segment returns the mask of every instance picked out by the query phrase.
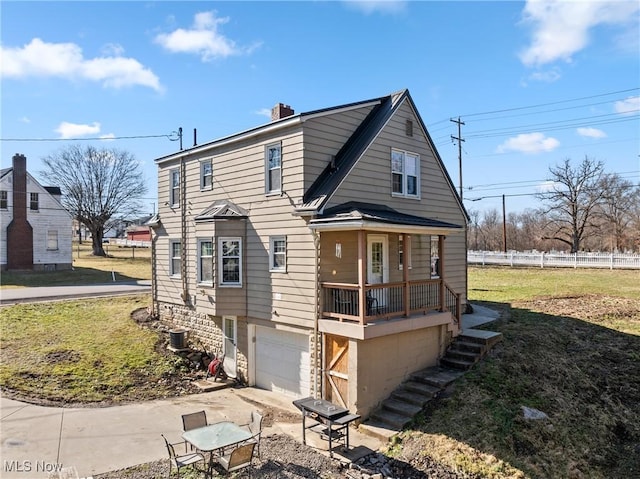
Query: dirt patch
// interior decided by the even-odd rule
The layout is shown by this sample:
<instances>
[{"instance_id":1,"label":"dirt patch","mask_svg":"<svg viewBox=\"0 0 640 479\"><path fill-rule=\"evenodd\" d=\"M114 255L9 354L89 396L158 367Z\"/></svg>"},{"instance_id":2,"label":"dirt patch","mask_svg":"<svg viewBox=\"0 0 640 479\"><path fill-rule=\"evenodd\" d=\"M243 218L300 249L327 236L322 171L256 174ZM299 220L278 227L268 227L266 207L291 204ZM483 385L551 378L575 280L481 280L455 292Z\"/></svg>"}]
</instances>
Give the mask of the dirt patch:
<instances>
[{"instance_id":1,"label":"dirt patch","mask_svg":"<svg viewBox=\"0 0 640 479\"><path fill-rule=\"evenodd\" d=\"M44 358L44 361L50 365L64 363L72 363L80 361L80 355L77 351L69 350L58 350L47 353Z\"/></svg>"},{"instance_id":2,"label":"dirt patch","mask_svg":"<svg viewBox=\"0 0 640 479\"><path fill-rule=\"evenodd\" d=\"M608 318L627 318L631 319L640 316L640 301L625 298L591 294L586 295L563 297L541 297L534 300L521 303L519 305L538 312L551 315L569 317L583 320L596 322Z\"/></svg>"}]
</instances>

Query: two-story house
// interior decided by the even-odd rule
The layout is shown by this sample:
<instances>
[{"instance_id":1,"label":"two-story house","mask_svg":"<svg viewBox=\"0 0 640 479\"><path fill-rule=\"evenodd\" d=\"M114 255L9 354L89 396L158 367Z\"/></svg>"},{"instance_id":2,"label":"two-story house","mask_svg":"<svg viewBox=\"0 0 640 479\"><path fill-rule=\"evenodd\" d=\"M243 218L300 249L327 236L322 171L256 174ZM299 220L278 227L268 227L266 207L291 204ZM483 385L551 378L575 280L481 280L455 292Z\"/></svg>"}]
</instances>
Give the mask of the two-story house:
<instances>
[{"instance_id":1,"label":"two-story house","mask_svg":"<svg viewBox=\"0 0 640 479\"><path fill-rule=\"evenodd\" d=\"M437 363L450 341L460 332L460 314L466 302L466 212L407 89L387 96L299 114L281 103L273 109L270 123L157 159L160 210L153 222L153 302L161 321L190 331L191 339L198 338L212 350L224 352L226 373L253 385L294 397L321 396L366 416L412 372Z\"/></svg>"},{"instance_id":2,"label":"two-story house","mask_svg":"<svg viewBox=\"0 0 640 479\"><path fill-rule=\"evenodd\" d=\"M61 205L61 191L59 187L44 187L27 171L25 155L17 154L13 158L12 167L0 170L0 269L5 270L63 270L72 268L72 218L68 211Z\"/></svg>"}]
</instances>

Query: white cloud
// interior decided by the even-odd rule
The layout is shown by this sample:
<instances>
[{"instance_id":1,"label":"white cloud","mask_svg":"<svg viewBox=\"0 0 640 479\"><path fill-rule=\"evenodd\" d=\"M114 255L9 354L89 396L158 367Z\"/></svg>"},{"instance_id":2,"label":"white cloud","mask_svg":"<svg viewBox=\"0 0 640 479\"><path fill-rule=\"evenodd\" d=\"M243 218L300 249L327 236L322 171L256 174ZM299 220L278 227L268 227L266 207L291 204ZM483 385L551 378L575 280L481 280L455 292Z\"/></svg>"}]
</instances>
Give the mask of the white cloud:
<instances>
[{"instance_id":1,"label":"white cloud","mask_svg":"<svg viewBox=\"0 0 640 479\"><path fill-rule=\"evenodd\" d=\"M396 14L402 12L406 9L407 1L399 0L346 0L343 2L353 9L360 11L368 15L373 13L392 14Z\"/></svg>"},{"instance_id":2,"label":"white cloud","mask_svg":"<svg viewBox=\"0 0 640 479\"><path fill-rule=\"evenodd\" d=\"M582 128L577 128L577 133L581 136L593 138L603 138L607 137L607 134L603 131L602 130L590 127L580 127Z\"/></svg>"},{"instance_id":3,"label":"white cloud","mask_svg":"<svg viewBox=\"0 0 640 479\"><path fill-rule=\"evenodd\" d=\"M529 79L535 81L548 83L552 83L560 79L561 76L559 68L554 68L546 71L539 71L532 73L529 77Z\"/></svg>"},{"instance_id":4,"label":"white cloud","mask_svg":"<svg viewBox=\"0 0 640 479\"><path fill-rule=\"evenodd\" d=\"M179 53L191 53L200 55L202 61L209 61L216 58L225 58L233 55L248 54L258 45L244 48L237 46L235 42L219 32L219 26L228 23L229 17L216 17L214 11L197 13L194 17L194 22L190 29L178 28L170 33L160 34L155 37L155 42L170 52Z\"/></svg>"},{"instance_id":5,"label":"white cloud","mask_svg":"<svg viewBox=\"0 0 640 479\"><path fill-rule=\"evenodd\" d=\"M271 117L271 109L267 108L263 108L256 111L255 110L255 114L262 116L264 116L270 119Z\"/></svg>"},{"instance_id":6,"label":"white cloud","mask_svg":"<svg viewBox=\"0 0 640 479\"><path fill-rule=\"evenodd\" d=\"M21 117L19 121L23 123L29 124L31 121L28 117L24 116L22 117Z\"/></svg>"},{"instance_id":7,"label":"white cloud","mask_svg":"<svg viewBox=\"0 0 640 479\"><path fill-rule=\"evenodd\" d=\"M544 193L548 192L555 191L556 187L556 183L554 181L548 180L539 184L536 188L538 193Z\"/></svg>"},{"instance_id":8,"label":"white cloud","mask_svg":"<svg viewBox=\"0 0 640 479\"><path fill-rule=\"evenodd\" d=\"M68 122L62 122L54 131L60 134L60 138L65 139L76 138L91 135L95 135L99 133L101 127L100 123L96 122L90 125L84 124L76 124Z\"/></svg>"},{"instance_id":9,"label":"white cloud","mask_svg":"<svg viewBox=\"0 0 640 479\"><path fill-rule=\"evenodd\" d=\"M630 114L637 114L640 110L640 95L635 97L629 97L624 100L619 101L615 102L614 106L615 112L623 115Z\"/></svg>"},{"instance_id":10,"label":"white cloud","mask_svg":"<svg viewBox=\"0 0 640 479\"><path fill-rule=\"evenodd\" d=\"M538 132L523 134L510 138L496 148L496 153L503 153L513 151L527 153L549 152L557 148L561 144L558 140L552 137L547 137L543 134Z\"/></svg>"},{"instance_id":11,"label":"white cloud","mask_svg":"<svg viewBox=\"0 0 640 479\"><path fill-rule=\"evenodd\" d=\"M15 78L36 77L59 77L71 79L85 79L102 82L103 86L117 88L139 85L149 87L157 91L162 90L158 77L149 69L145 67L135 59L118 56L105 56L92 59L84 59L81 47L73 43L47 43L38 38L33 38L31 42L23 47L11 48L0 47L0 62L3 66L1 72L2 76ZM112 45L106 48L113 54L121 51Z\"/></svg>"},{"instance_id":12,"label":"white cloud","mask_svg":"<svg viewBox=\"0 0 640 479\"><path fill-rule=\"evenodd\" d=\"M640 11L640 3L635 0L581 1L553 0L527 0L523 15L525 22L533 25L533 29L531 45L520 55L521 61L528 66L542 65L559 60L571 61L574 54L586 47L589 42L589 32L593 27L603 24L608 24L637 29L637 18Z\"/></svg>"}]
</instances>

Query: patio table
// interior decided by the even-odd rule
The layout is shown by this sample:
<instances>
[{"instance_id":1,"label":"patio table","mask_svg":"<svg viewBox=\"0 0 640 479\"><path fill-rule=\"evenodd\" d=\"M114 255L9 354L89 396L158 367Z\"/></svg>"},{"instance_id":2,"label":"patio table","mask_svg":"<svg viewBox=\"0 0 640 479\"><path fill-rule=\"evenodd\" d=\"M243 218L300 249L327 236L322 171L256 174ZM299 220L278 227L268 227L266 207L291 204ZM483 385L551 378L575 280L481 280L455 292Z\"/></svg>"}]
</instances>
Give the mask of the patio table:
<instances>
[{"instance_id":1,"label":"patio table","mask_svg":"<svg viewBox=\"0 0 640 479\"><path fill-rule=\"evenodd\" d=\"M243 428L232 422L224 421L186 431L182 434L182 438L196 448L201 451L210 453L209 471L211 471L213 464L213 454L217 451L236 444L244 442L252 438L252 434L247 429Z\"/></svg>"}]
</instances>

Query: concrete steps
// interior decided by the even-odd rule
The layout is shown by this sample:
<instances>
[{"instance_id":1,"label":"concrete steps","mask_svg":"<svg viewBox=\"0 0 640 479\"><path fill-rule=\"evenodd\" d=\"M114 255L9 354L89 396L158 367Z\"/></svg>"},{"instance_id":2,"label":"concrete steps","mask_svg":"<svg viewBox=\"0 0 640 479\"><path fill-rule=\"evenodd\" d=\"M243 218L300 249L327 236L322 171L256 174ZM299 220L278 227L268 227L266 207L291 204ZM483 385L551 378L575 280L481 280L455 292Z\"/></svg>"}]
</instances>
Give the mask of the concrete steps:
<instances>
[{"instance_id":1,"label":"concrete steps","mask_svg":"<svg viewBox=\"0 0 640 479\"><path fill-rule=\"evenodd\" d=\"M493 332L469 329L457 337L449 347L441 360L439 366L428 368L414 373L392 393L368 419L358 427L364 433L383 439L388 439L403 429L431 401L439 396L441 392L484 357L493 346L502 339L502 334Z\"/></svg>"}]
</instances>

